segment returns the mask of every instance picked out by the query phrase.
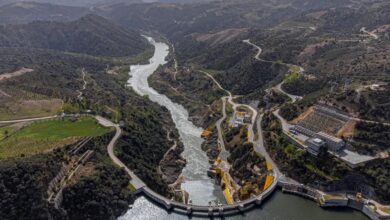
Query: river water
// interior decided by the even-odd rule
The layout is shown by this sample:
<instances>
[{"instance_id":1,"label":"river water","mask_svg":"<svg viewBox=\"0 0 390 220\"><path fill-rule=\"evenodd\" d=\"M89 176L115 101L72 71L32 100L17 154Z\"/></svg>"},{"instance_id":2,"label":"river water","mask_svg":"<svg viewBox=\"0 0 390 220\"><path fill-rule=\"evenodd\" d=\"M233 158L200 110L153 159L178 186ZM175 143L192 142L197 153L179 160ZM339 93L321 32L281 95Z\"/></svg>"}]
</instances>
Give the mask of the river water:
<instances>
[{"instance_id":1,"label":"river water","mask_svg":"<svg viewBox=\"0 0 390 220\"><path fill-rule=\"evenodd\" d=\"M202 129L197 127L188 120L188 111L182 106L173 102L167 97L159 93L149 86L147 78L161 65L166 63L165 59L169 52L169 48L167 44L153 41L153 39L148 37L148 41L155 46L155 51L154 56L150 59L150 63L146 65L137 65L131 66L130 77L128 84L140 95L147 95L149 99L165 107L170 111L173 120L180 134L180 138L184 145L183 157L187 160L187 164L182 173L185 179L181 187L188 192L193 204L200 205L207 205L209 201L224 201L223 195L220 187L215 185L213 180L207 176L207 171L209 167L208 159L205 153L201 149L201 145L203 141L200 137ZM367 218L358 212L344 209L341 211L330 211L319 208L316 203L297 197L277 192L263 206L245 214L245 216L240 216L228 217L225 219L268 219L272 220L287 219L296 220L322 219L343 220L347 219L366 220ZM127 211L124 215L118 218L120 220L148 220L188 219L188 217L174 213L167 212L144 197L139 197L135 202L132 208ZM194 217L191 219L198 219Z\"/></svg>"},{"instance_id":2,"label":"river water","mask_svg":"<svg viewBox=\"0 0 390 220\"><path fill-rule=\"evenodd\" d=\"M155 51L154 55L150 60L150 64L146 65L141 65L131 66L129 84L139 95L147 95L149 99L165 107L170 111L173 120L178 130L179 130L180 138L184 145L184 151L182 155L186 159L187 164L183 170L182 174L185 180L181 187L188 192L193 204L202 205L208 205L208 202L217 200L224 201L223 195L221 189L214 184L214 180L207 176L207 172L210 166L206 153L200 149L203 140L200 136L202 132L201 128L196 127L193 123L188 120L188 112L184 107L171 101L168 97L159 93L149 86L147 78L160 66L166 63L165 59L169 52L168 44L155 42L152 38L148 38L149 42L155 46Z\"/></svg>"}]
</instances>

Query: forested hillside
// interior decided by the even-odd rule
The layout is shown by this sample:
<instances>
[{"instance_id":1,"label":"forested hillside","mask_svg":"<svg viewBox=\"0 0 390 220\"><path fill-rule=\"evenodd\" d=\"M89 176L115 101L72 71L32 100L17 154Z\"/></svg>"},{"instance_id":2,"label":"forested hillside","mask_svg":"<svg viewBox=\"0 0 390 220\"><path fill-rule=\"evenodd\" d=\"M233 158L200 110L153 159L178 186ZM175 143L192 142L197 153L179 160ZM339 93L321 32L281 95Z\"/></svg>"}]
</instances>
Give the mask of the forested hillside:
<instances>
[{"instance_id":1,"label":"forested hillside","mask_svg":"<svg viewBox=\"0 0 390 220\"><path fill-rule=\"evenodd\" d=\"M122 121L124 132L116 150L122 159L155 190L167 195L171 193L167 187L167 183L160 178L157 168L164 155L173 143L167 139L167 132L176 140L177 134L168 112L146 98L139 96L124 86L128 76L128 69L131 62L145 62L150 56L151 47L139 33L124 28L95 15L89 15L71 22L36 21L26 25L6 25L0 27L0 60L0 73L13 76L0 79L0 114L13 114L9 109L4 109L11 103L17 104L30 103L37 105L43 101L58 100L63 101L61 111L68 113L84 113L88 110L117 122ZM21 154L12 161L0 161L0 187L4 188L7 198L0 211L0 218L5 219L27 218L32 215L34 219L45 219L49 218L60 219L112 219L123 213L133 199L128 187L129 179L123 172L113 165L107 155L106 147L111 137L101 137L104 139L90 146L97 153L88 163L87 176L72 181L71 185L64 189L64 201L59 211L52 210L52 206L47 203L47 184L59 170L61 162L67 160L61 157L66 153L62 148L53 153L59 157L52 160L52 150L26 159ZM12 74L26 67L29 71L24 74ZM19 172L18 167L24 168L31 178ZM34 113L31 109L24 117L34 117ZM18 189L26 190L26 193L18 193ZM30 200L23 199L28 192ZM48 162L58 161L53 166ZM96 213L96 209L102 210Z\"/></svg>"},{"instance_id":2,"label":"forested hillside","mask_svg":"<svg viewBox=\"0 0 390 220\"><path fill-rule=\"evenodd\" d=\"M0 47L23 47L45 49L51 49L60 51L86 54L100 56L121 57L139 54L149 47L147 41L136 32L131 31L112 23L101 17L94 15L88 15L76 21L66 23L58 22L38 21L23 25L6 25L0 27Z\"/></svg>"},{"instance_id":3,"label":"forested hillside","mask_svg":"<svg viewBox=\"0 0 390 220\"><path fill-rule=\"evenodd\" d=\"M76 20L81 17L88 13L88 9L80 7L76 7L57 5L37 3L38 2L27 2L23 1L18 3L8 4L0 7L0 24L22 24L29 23L33 21L71 21Z\"/></svg>"}]
</instances>

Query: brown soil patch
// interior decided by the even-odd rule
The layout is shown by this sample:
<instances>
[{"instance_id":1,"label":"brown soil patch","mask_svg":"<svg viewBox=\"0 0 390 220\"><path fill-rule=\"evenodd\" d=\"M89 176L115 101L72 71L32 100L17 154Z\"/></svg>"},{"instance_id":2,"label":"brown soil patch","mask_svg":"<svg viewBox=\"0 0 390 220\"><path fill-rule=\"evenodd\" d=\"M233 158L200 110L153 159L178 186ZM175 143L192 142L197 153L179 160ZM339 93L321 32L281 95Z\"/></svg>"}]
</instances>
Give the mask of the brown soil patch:
<instances>
[{"instance_id":1,"label":"brown soil patch","mask_svg":"<svg viewBox=\"0 0 390 220\"><path fill-rule=\"evenodd\" d=\"M16 71L9 73L5 73L0 75L0 81L8 79L15 77L20 76L27 73L33 72L35 70L31 69L25 68L24 67Z\"/></svg>"},{"instance_id":2,"label":"brown soil patch","mask_svg":"<svg viewBox=\"0 0 390 220\"><path fill-rule=\"evenodd\" d=\"M313 112L314 112L314 108L313 106L309 108L301 114L296 118L290 121L289 123L292 124L296 124L300 121L307 117L307 116Z\"/></svg>"},{"instance_id":3,"label":"brown soil patch","mask_svg":"<svg viewBox=\"0 0 390 220\"><path fill-rule=\"evenodd\" d=\"M248 28L242 28L240 29L227 29L219 32L207 34L194 34L193 37L196 41L204 42L208 42L209 43L213 46L219 44L226 43L230 42L244 34L248 33Z\"/></svg>"},{"instance_id":4,"label":"brown soil patch","mask_svg":"<svg viewBox=\"0 0 390 220\"><path fill-rule=\"evenodd\" d=\"M355 120L350 120L338 131L337 136L337 137L341 138L342 137L347 137L345 138L351 137L353 136L356 124L357 124L357 121Z\"/></svg>"},{"instance_id":5,"label":"brown soil patch","mask_svg":"<svg viewBox=\"0 0 390 220\"><path fill-rule=\"evenodd\" d=\"M380 26L372 31L372 32L377 33L381 33L385 32L390 29L390 24L388 24Z\"/></svg>"},{"instance_id":6,"label":"brown soil patch","mask_svg":"<svg viewBox=\"0 0 390 220\"><path fill-rule=\"evenodd\" d=\"M7 101L0 105L0 120L19 119L33 117L38 117L49 116L57 114L62 108L63 102L61 99L43 99L41 100L23 100L19 101L15 100Z\"/></svg>"},{"instance_id":7,"label":"brown soil patch","mask_svg":"<svg viewBox=\"0 0 390 220\"><path fill-rule=\"evenodd\" d=\"M87 162L85 165L81 166L77 172L74 175L72 179L72 182L76 182L82 178L85 177L91 176L95 174L96 172L94 164L91 162Z\"/></svg>"},{"instance_id":8,"label":"brown soil patch","mask_svg":"<svg viewBox=\"0 0 390 220\"><path fill-rule=\"evenodd\" d=\"M12 96L0 89L0 98L8 98L12 97Z\"/></svg>"},{"instance_id":9,"label":"brown soil patch","mask_svg":"<svg viewBox=\"0 0 390 220\"><path fill-rule=\"evenodd\" d=\"M304 50L302 51L301 52L298 56L298 58L302 58L309 57L313 56L315 54L316 50L322 48L328 44L328 43L324 41L322 42L318 42L320 43L313 44L306 46Z\"/></svg>"},{"instance_id":10,"label":"brown soil patch","mask_svg":"<svg viewBox=\"0 0 390 220\"><path fill-rule=\"evenodd\" d=\"M307 16L313 18L318 19L320 18L328 12L325 10L322 11L313 12L308 14L307 15Z\"/></svg>"},{"instance_id":11,"label":"brown soil patch","mask_svg":"<svg viewBox=\"0 0 390 220\"><path fill-rule=\"evenodd\" d=\"M115 67L111 69L109 69L105 72L110 75L119 75L118 70L119 72L119 67Z\"/></svg>"}]
</instances>

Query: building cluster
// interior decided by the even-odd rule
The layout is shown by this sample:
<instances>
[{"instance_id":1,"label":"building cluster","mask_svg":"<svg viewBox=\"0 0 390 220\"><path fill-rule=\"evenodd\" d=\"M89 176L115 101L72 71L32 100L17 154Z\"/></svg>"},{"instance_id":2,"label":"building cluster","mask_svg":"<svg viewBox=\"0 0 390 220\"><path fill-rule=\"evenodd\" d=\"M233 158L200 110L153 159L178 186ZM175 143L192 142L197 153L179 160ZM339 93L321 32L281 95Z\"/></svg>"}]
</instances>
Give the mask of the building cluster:
<instances>
[{"instance_id":1,"label":"building cluster","mask_svg":"<svg viewBox=\"0 0 390 220\"><path fill-rule=\"evenodd\" d=\"M341 139L329 133L333 132L337 132L345 123L349 121L351 117L346 113L330 107L322 105L314 105L314 112L289 130L293 133L299 133L304 135L309 138L305 140L305 144L308 148L308 152L316 156L318 155L322 148L326 148L331 151L336 152L342 150L346 143Z\"/></svg>"},{"instance_id":2,"label":"building cluster","mask_svg":"<svg viewBox=\"0 0 390 220\"><path fill-rule=\"evenodd\" d=\"M237 111L234 116L233 119L232 125L233 127L237 127L244 124L251 123L252 117L252 115L244 111Z\"/></svg>"}]
</instances>

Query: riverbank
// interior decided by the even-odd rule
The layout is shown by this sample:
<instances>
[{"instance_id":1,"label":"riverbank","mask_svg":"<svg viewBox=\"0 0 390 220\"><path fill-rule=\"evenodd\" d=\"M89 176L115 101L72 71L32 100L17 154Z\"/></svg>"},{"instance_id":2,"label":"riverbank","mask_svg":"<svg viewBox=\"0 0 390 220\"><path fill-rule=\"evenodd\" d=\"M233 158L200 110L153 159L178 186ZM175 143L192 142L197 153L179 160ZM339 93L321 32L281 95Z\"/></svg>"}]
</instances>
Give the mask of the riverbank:
<instances>
[{"instance_id":1,"label":"riverbank","mask_svg":"<svg viewBox=\"0 0 390 220\"><path fill-rule=\"evenodd\" d=\"M162 96L156 92L153 89L149 91L148 95L151 100L157 102L157 103L162 102L162 103L166 101L170 104L170 100L165 96ZM180 124L178 120L177 122L174 118L178 116L175 114L179 113L173 108L169 105L167 105L168 111L169 109L175 122L178 127L179 128ZM204 185L202 181L191 181L192 186L196 186L195 189L199 190L202 186L207 188L207 185ZM188 112L186 113L185 109L181 106L174 105L175 107L180 109L184 109L185 113L184 116L186 116L185 119L188 119ZM202 129L197 128L199 129L194 130L197 131L196 134L199 138ZM186 136L181 133L182 129L179 129L180 134L181 138L185 139ZM143 82L137 81L136 85L141 85L139 84ZM147 76L146 76L145 81L147 86ZM155 96L158 95L158 97L152 97L150 96ZM200 193L199 193L198 195L205 195ZM147 74L143 74L143 76L147 75ZM183 171L183 174L185 174L185 171ZM253 140L253 135L251 139ZM197 186L198 183L202 183L198 185ZM190 199L191 197L191 192L190 194ZM150 92L150 91L154 91L155 92ZM254 120L251 121L254 123ZM187 142L183 142L184 144ZM191 156L195 156L193 155L191 154ZM145 91L148 90L147 88ZM204 160L207 161L207 160L208 159ZM189 188L192 189L194 189L193 188ZM201 197L204 198L204 196ZM183 128L185 127L180 127ZM188 129L187 132L188 134ZM200 146L199 144L198 147Z\"/></svg>"},{"instance_id":2,"label":"riverbank","mask_svg":"<svg viewBox=\"0 0 390 220\"><path fill-rule=\"evenodd\" d=\"M173 102L166 96L159 93L153 88L149 86L148 77L152 75L159 66L166 64L166 58L169 52L168 44L155 42L152 38L148 38L149 42L155 46L155 54L148 65L144 65L132 66L130 73L131 77L128 82L135 92L142 96L147 95L150 100L166 108L170 113L175 125L179 132L180 140L184 146L184 150L182 154L187 163L182 171L182 175L184 180L181 185L181 189L185 190L189 195L189 200L191 200L193 204L202 205L207 205L209 201L222 200L221 191L215 187L214 181L207 176L207 171L209 167L208 159L205 153L201 149L200 145L204 142L200 135L203 129L196 126L188 120L189 115L186 109L182 106Z\"/></svg>"}]
</instances>

